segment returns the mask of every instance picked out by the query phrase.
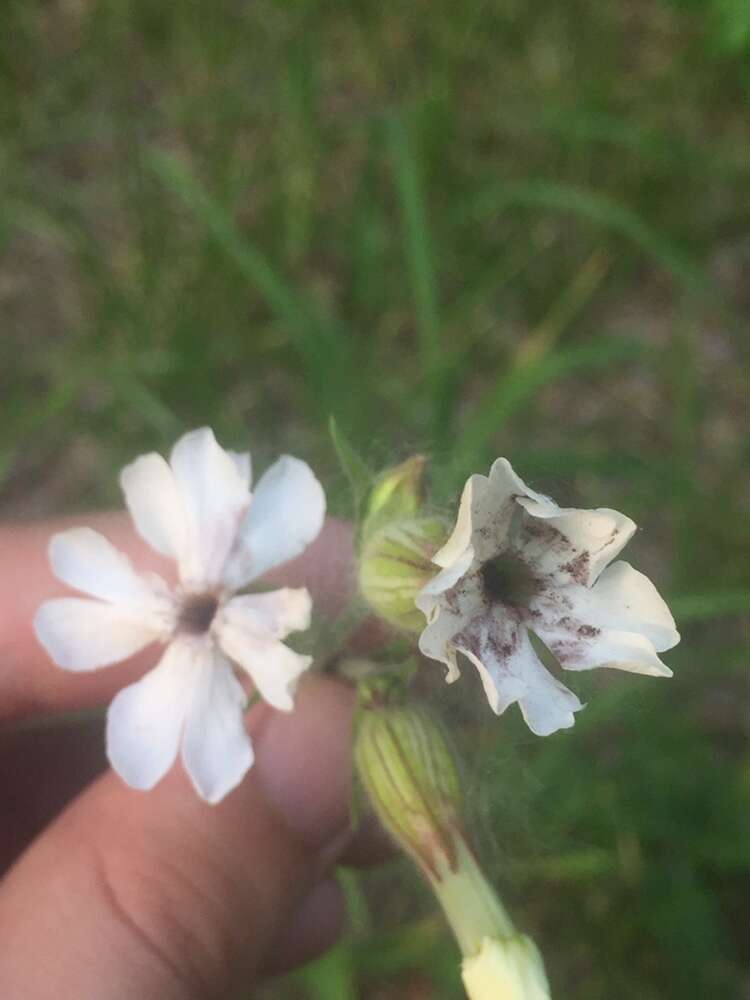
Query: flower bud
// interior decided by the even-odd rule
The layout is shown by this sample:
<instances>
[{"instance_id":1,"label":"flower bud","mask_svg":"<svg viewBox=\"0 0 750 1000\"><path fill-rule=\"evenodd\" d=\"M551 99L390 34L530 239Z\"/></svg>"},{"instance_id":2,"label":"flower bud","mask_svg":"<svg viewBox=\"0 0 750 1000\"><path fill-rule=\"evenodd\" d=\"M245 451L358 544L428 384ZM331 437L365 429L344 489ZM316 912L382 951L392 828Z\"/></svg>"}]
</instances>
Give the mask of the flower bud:
<instances>
[{"instance_id":1,"label":"flower bud","mask_svg":"<svg viewBox=\"0 0 750 1000\"><path fill-rule=\"evenodd\" d=\"M387 522L365 539L360 555L359 566L359 582L362 595L379 616L398 629L416 633L424 629L424 616L415 606L416 597L428 581L435 575L436 570L431 558L444 542L447 535L447 524L440 517L425 515Z\"/></svg>"},{"instance_id":2,"label":"flower bud","mask_svg":"<svg viewBox=\"0 0 750 1000\"><path fill-rule=\"evenodd\" d=\"M414 455L405 461L381 474L370 492L362 528L362 536L365 541L385 524L398 520L409 519L419 512L423 504L424 478L426 459L421 455Z\"/></svg>"},{"instance_id":3,"label":"flower bud","mask_svg":"<svg viewBox=\"0 0 750 1000\"><path fill-rule=\"evenodd\" d=\"M385 828L431 879L439 878L441 872L456 866L456 838L461 818L462 804L461 785L455 761L439 724L421 707L383 704L386 695L374 684L369 690L358 721L354 750L357 769L374 808Z\"/></svg>"},{"instance_id":4,"label":"flower bud","mask_svg":"<svg viewBox=\"0 0 750 1000\"><path fill-rule=\"evenodd\" d=\"M414 860L428 879L451 925L464 955L477 953L484 938L512 934L514 928L492 888L485 880L463 833L463 796L457 764L441 725L421 706L387 704L387 691L373 683L366 693L359 717L354 750L357 769L377 814L385 828Z\"/></svg>"},{"instance_id":5,"label":"flower bud","mask_svg":"<svg viewBox=\"0 0 750 1000\"><path fill-rule=\"evenodd\" d=\"M524 935L516 934L506 939L485 938L478 954L464 959L462 966L462 976L468 997L472 1000L550 1000L550 991L541 956L533 941Z\"/></svg>"}]
</instances>

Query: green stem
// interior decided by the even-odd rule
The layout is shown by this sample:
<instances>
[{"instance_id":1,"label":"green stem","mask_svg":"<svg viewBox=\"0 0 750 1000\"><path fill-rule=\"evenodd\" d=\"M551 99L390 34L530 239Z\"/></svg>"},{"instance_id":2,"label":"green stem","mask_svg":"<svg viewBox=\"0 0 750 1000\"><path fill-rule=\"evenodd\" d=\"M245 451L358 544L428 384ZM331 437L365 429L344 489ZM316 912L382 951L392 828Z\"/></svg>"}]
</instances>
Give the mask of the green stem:
<instances>
[{"instance_id":1,"label":"green stem","mask_svg":"<svg viewBox=\"0 0 750 1000\"><path fill-rule=\"evenodd\" d=\"M485 878L473 854L463 839L456 835L456 865L452 871L446 864L437 877L430 876L430 882L455 935L463 956L467 958L479 953L483 940L487 938L508 938L516 933L507 913L492 887Z\"/></svg>"}]
</instances>

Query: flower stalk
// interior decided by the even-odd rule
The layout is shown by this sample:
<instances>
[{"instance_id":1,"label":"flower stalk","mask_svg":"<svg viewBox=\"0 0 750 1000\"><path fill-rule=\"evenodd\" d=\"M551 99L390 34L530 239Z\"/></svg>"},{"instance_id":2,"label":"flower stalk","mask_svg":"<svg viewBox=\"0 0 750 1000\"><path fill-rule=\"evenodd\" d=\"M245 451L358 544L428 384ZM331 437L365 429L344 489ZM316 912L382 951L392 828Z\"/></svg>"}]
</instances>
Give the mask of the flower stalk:
<instances>
[{"instance_id":1,"label":"flower stalk","mask_svg":"<svg viewBox=\"0 0 750 1000\"><path fill-rule=\"evenodd\" d=\"M355 758L358 774L384 827L417 865L429 883L456 938L463 957L462 973L469 1000L548 1000L549 992L542 960L533 942L516 931L508 914L480 867L464 830L464 806L458 764L441 726L425 708L393 701L394 685L372 680L360 686L360 708L355 739Z\"/></svg>"}]
</instances>

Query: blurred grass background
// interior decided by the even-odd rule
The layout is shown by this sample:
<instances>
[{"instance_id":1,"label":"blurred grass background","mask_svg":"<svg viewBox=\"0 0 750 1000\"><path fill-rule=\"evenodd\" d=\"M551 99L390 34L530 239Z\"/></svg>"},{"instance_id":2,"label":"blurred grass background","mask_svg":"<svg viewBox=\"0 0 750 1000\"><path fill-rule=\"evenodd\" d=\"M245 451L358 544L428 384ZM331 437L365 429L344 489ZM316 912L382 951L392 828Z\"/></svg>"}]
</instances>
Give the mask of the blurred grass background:
<instances>
[{"instance_id":1,"label":"blurred grass background","mask_svg":"<svg viewBox=\"0 0 750 1000\"><path fill-rule=\"evenodd\" d=\"M26 517L117 503L116 472L135 453L166 448L183 429L209 422L227 445L252 447L260 467L282 449L306 457L329 485L334 506L345 510L345 490L325 427L331 413L373 464L388 464L417 449L432 455L435 494L450 502L465 475L505 453L530 482L566 502L622 508L643 528L628 553L672 597L684 643L669 657L676 679L582 678L577 690L597 689L573 731L543 741L529 738L511 711L499 722L481 710L472 678L442 693L441 703L470 754L467 774L489 863L518 923L540 940L557 997L590 1000L750 998L750 618L749 270L750 260L750 9L744 0L422 2L122 0L4 0L0 36L0 513ZM400 866L371 876L347 877L353 929L332 955L268 991L269 996L334 1000L458 998L456 951L416 883Z\"/></svg>"}]
</instances>

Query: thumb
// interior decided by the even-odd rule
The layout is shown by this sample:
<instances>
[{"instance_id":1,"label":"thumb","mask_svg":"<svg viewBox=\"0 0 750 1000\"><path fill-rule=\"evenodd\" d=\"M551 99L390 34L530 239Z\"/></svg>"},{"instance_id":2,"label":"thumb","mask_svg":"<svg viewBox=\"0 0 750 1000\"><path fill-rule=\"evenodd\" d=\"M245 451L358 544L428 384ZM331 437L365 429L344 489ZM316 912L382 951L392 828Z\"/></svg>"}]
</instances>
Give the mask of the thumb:
<instances>
[{"instance_id":1,"label":"thumb","mask_svg":"<svg viewBox=\"0 0 750 1000\"><path fill-rule=\"evenodd\" d=\"M206 1000L227 995L250 982L299 905L322 879L347 837L352 698L348 689L323 678L310 678L300 689L297 710L290 718L259 706L249 714L257 762L244 782L218 806L210 807L197 798L182 772L176 768L152 793L129 790L112 772L99 779L30 847L7 875L0 892L0 995L7 1000L44 1000L65 996L105 997L109 1000Z\"/></svg>"}]
</instances>

